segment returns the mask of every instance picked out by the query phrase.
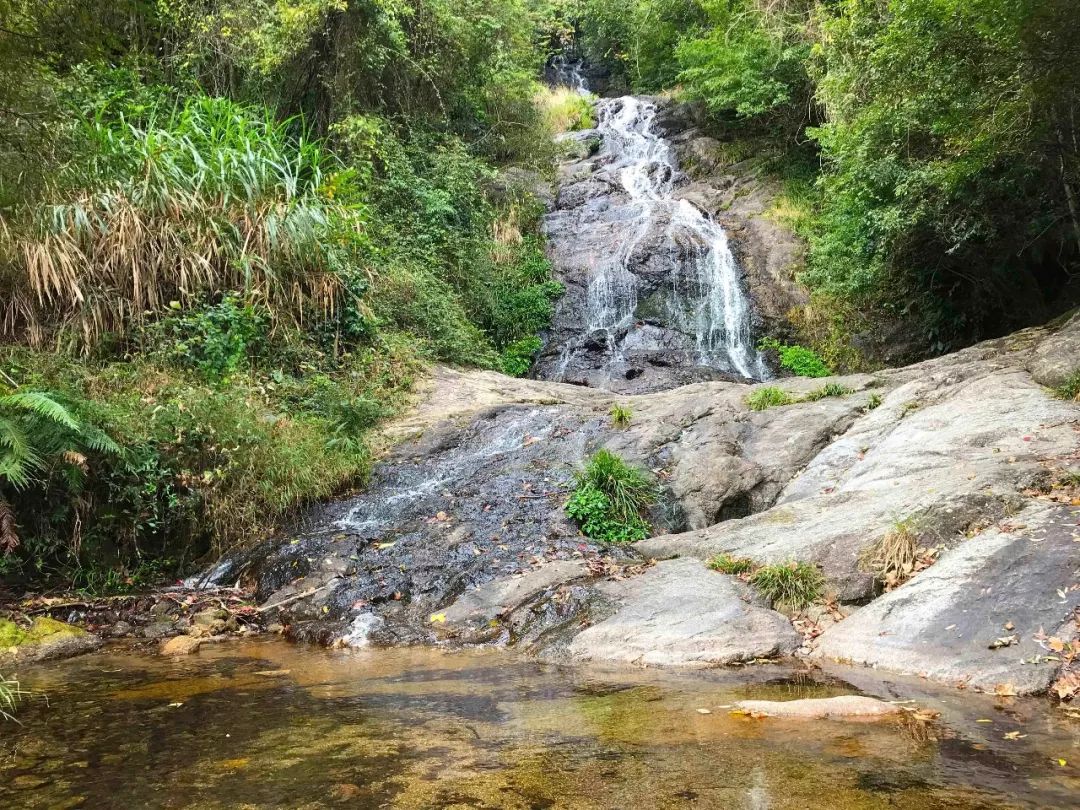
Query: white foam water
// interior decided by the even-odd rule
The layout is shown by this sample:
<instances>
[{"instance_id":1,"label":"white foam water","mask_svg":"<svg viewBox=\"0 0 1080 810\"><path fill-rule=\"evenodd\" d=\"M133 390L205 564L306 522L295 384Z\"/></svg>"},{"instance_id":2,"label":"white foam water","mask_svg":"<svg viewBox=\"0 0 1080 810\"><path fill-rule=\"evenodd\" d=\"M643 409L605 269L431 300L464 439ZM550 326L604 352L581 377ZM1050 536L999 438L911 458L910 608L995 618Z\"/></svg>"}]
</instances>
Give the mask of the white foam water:
<instances>
[{"instance_id":1,"label":"white foam water","mask_svg":"<svg viewBox=\"0 0 1080 810\"><path fill-rule=\"evenodd\" d=\"M672 145L655 131L656 104L631 96L598 102L599 130L603 137L604 154L630 199L636 215L628 237L611 257L597 263L589 282L587 304L587 330L606 332L614 349L614 332L631 326L638 303L636 278L629 268L636 249L658 221L666 222L665 239L679 247L680 260L671 277L674 326L695 337L698 364L729 370L749 378L764 379L768 369L752 341L750 304L742 287L741 276L723 228L687 201L674 198L679 171Z\"/></svg>"}]
</instances>

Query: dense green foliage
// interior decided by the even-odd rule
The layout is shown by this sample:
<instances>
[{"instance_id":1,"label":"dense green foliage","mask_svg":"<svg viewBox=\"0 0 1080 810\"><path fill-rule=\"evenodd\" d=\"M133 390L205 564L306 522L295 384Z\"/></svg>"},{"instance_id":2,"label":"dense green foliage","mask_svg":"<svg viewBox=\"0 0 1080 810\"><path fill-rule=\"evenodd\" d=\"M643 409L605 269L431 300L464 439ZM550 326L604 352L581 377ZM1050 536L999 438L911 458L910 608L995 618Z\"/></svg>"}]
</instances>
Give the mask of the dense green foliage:
<instances>
[{"instance_id":1,"label":"dense green foliage","mask_svg":"<svg viewBox=\"0 0 1080 810\"><path fill-rule=\"evenodd\" d=\"M0 557L0 576L22 581L67 580L88 587L129 587L182 569L207 551L258 538L299 505L360 484L370 464L367 431L399 405L422 361L440 360L527 373L561 287L552 281L538 233L540 208L521 181L499 175L508 162L545 171L552 154L551 129L589 124L581 99L537 98L544 51L535 40L542 7L520 0L123 0L105 5L84 0L0 0L0 340L0 532L9 550Z\"/></svg>"},{"instance_id":2,"label":"dense green foliage","mask_svg":"<svg viewBox=\"0 0 1080 810\"><path fill-rule=\"evenodd\" d=\"M819 355L811 349L800 345L784 344L772 338L766 338L760 342L759 349L767 351L777 351L780 366L790 371L797 376L810 377L822 377L829 376L833 373Z\"/></svg>"},{"instance_id":3,"label":"dense green foliage","mask_svg":"<svg viewBox=\"0 0 1080 810\"><path fill-rule=\"evenodd\" d=\"M642 515L642 511L657 500L655 485L642 470L629 465L618 456L606 450L600 450L590 458L584 469L576 475L574 492L566 505L566 513L578 522L584 535L594 539L610 542L631 542L649 537L649 525Z\"/></svg>"},{"instance_id":4,"label":"dense green foliage","mask_svg":"<svg viewBox=\"0 0 1080 810\"><path fill-rule=\"evenodd\" d=\"M583 50L638 90L677 88L686 97L705 102L721 140L748 142L763 169L781 175L786 192L777 209L811 242L805 279L816 295L804 330L831 363L853 365L861 359L849 349L852 331L864 334L868 351L886 334L903 334L917 352L939 351L1050 317L1080 300L1080 132L1078 125L1080 98L1080 14L1069 0L631 0L580 0L574 3Z\"/></svg>"}]
</instances>

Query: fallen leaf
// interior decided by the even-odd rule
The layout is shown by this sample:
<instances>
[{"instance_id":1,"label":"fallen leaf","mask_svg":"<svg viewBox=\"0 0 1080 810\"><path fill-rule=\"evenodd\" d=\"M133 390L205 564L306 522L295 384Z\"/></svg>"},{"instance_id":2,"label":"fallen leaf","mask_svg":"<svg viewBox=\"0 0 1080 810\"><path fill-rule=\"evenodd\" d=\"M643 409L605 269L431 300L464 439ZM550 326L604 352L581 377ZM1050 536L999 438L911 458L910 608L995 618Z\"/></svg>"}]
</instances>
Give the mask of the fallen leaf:
<instances>
[{"instance_id":1,"label":"fallen leaf","mask_svg":"<svg viewBox=\"0 0 1080 810\"><path fill-rule=\"evenodd\" d=\"M436 613L430 615L429 621L433 623L446 623L446 617L444 613Z\"/></svg>"},{"instance_id":2,"label":"fallen leaf","mask_svg":"<svg viewBox=\"0 0 1080 810\"><path fill-rule=\"evenodd\" d=\"M1014 740L1026 738L1027 734L1022 734L1018 731L1012 731L1006 733L1003 737L1003 739L1008 740Z\"/></svg>"},{"instance_id":3,"label":"fallen leaf","mask_svg":"<svg viewBox=\"0 0 1080 810\"><path fill-rule=\"evenodd\" d=\"M1001 697L1010 696L1016 696L1017 694L1014 686L1010 683L998 683L994 689L994 694Z\"/></svg>"},{"instance_id":4,"label":"fallen leaf","mask_svg":"<svg viewBox=\"0 0 1080 810\"><path fill-rule=\"evenodd\" d=\"M706 715L713 713L709 709L705 708L699 708L696 710L698 714Z\"/></svg>"}]
</instances>

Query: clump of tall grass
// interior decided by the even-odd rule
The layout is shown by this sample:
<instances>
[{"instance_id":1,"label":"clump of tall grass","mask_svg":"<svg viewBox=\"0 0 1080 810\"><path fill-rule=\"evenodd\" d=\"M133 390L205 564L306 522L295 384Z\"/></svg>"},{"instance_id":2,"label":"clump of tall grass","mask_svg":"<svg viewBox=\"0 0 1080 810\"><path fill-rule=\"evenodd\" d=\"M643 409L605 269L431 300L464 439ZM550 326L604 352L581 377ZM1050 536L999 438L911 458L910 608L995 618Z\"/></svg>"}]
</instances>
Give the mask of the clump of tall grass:
<instances>
[{"instance_id":1,"label":"clump of tall grass","mask_svg":"<svg viewBox=\"0 0 1080 810\"><path fill-rule=\"evenodd\" d=\"M583 470L576 474L574 492L566 506L567 515L579 522L583 534L594 539L612 542L631 542L648 537L649 526L641 514L644 509L656 501L656 487L643 470L629 465L617 455L607 450L599 450L589 461Z\"/></svg>"},{"instance_id":2,"label":"clump of tall grass","mask_svg":"<svg viewBox=\"0 0 1080 810\"><path fill-rule=\"evenodd\" d=\"M770 408L792 404L795 400L782 389L771 386L766 386L755 390L746 398L747 406L753 411L762 411Z\"/></svg>"},{"instance_id":3,"label":"clump of tall grass","mask_svg":"<svg viewBox=\"0 0 1080 810\"><path fill-rule=\"evenodd\" d=\"M595 128L595 121L592 102L588 98L577 91L567 87L541 88L536 100L537 106L540 110L543 120L551 132L558 133Z\"/></svg>"},{"instance_id":4,"label":"clump of tall grass","mask_svg":"<svg viewBox=\"0 0 1080 810\"><path fill-rule=\"evenodd\" d=\"M49 195L52 201L18 213L0 235L6 268L0 267L0 283L6 286L0 333L41 344L62 326L85 348L107 333L124 333L130 325L177 302L222 289L241 290L264 301L271 311L300 321L313 315L333 313L342 304L343 290L337 269L341 248L360 232L362 208L339 202L348 191L349 175L317 141L293 133L303 128L298 121L275 122L268 113L216 98L196 97L176 107L156 109L135 118L98 116L77 126L75 141L81 144L81 156L59 172Z\"/></svg>"},{"instance_id":5,"label":"clump of tall grass","mask_svg":"<svg viewBox=\"0 0 1080 810\"><path fill-rule=\"evenodd\" d=\"M795 610L800 610L823 596L825 584L825 578L819 569L810 563L794 561L763 566L754 571L749 578L749 582L765 597L771 602Z\"/></svg>"}]
</instances>

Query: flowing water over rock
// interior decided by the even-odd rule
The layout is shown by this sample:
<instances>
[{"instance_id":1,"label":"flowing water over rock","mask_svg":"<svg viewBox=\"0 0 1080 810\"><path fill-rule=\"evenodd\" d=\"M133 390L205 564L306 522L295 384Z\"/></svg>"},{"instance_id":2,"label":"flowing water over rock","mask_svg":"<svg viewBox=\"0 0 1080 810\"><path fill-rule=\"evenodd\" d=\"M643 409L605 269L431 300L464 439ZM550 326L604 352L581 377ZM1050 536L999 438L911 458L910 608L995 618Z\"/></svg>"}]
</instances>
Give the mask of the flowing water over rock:
<instances>
[{"instance_id":1,"label":"flowing water over rock","mask_svg":"<svg viewBox=\"0 0 1080 810\"><path fill-rule=\"evenodd\" d=\"M680 170L672 145L657 132L658 101L629 96L597 102L598 126L595 132L573 133L570 139L579 143L599 142L599 152L562 166L564 176L553 212L546 218L545 228L554 265L568 292L557 305L550 338L536 367L537 378L576 382L619 391L652 391L691 381L726 377L764 379L769 373L753 341L751 311L741 275L724 229L687 200L677 198L676 189L690 182Z\"/></svg>"}]
</instances>

